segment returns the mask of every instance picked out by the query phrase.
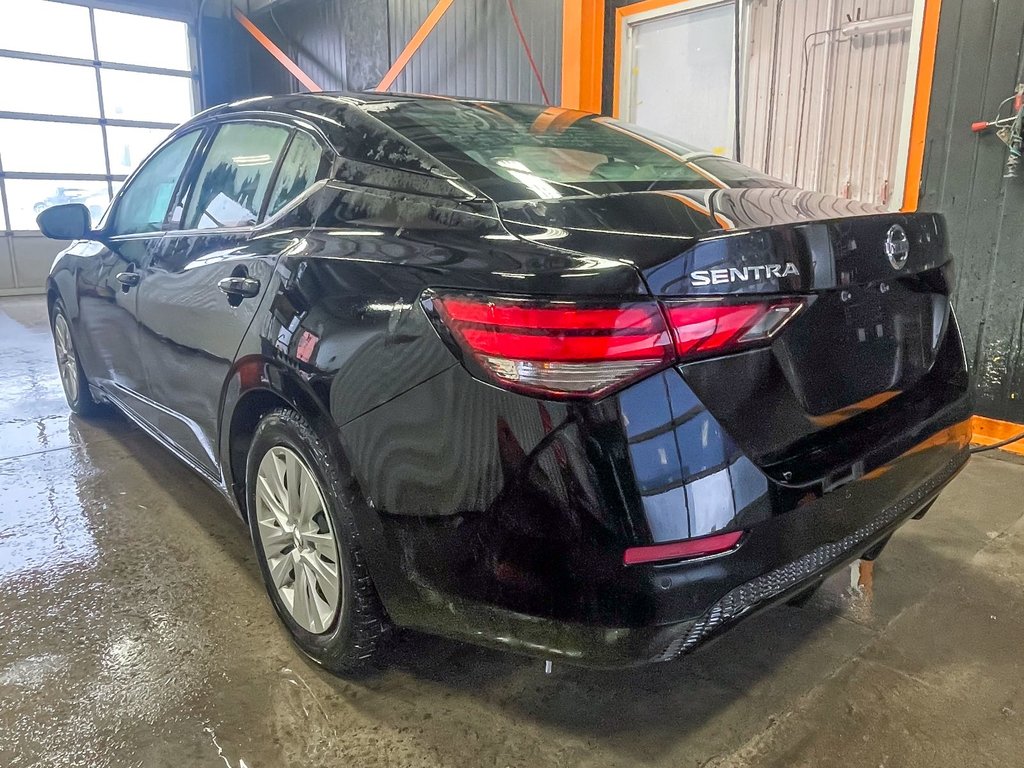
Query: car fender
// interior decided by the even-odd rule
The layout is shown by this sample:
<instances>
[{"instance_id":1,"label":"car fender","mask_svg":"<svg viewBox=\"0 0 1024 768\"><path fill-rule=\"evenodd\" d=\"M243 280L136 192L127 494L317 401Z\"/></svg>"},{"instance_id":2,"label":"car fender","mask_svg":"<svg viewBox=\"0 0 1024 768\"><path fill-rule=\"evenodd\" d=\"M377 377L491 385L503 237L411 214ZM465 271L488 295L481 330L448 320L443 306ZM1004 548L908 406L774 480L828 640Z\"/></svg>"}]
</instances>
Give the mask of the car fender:
<instances>
[{"instance_id":1,"label":"car fender","mask_svg":"<svg viewBox=\"0 0 1024 768\"><path fill-rule=\"evenodd\" d=\"M237 461L232 462L232 427L242 405L254 402L254 396L271 396L282 407L289 407L307 419L340 458L342 451L329 412L322 400L304 379L282 361L258 355L249 355L236 360L227 378L221 395L218 440L219 458L226 488L237 505L237 511L244 514L244 477L237 477Z\"/></svg>"}]
</instances>

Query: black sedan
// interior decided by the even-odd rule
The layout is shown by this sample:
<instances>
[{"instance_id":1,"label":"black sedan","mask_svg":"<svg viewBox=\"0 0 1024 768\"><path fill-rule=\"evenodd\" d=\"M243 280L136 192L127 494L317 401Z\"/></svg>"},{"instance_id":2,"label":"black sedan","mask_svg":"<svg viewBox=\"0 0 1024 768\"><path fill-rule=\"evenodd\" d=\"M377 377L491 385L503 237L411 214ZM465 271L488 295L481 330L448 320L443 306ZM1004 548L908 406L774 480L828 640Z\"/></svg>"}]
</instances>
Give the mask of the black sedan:
<instances>
[{"instance_id":1,"label":"black sedan","mask_svg":"<svg viewBox=\"0 0 1024 768\"><path fill-rule=\"evenodd\" d=\"M223 492L248 524L272 603L303 652L332 670L352 670L376 655L391 626L408 627L551 659L600 667L674 659L763 607L805 596L830 572L859 557L874 558L898 526L922 514L967 460L971 406L964 351L950 304L952 268L940 215L894 213L790 187L731 161L606 117L555 108L385 94L320 94L255 99L207 110L175 131L130 178L94 230L83 205L50 207L38 217L45 235L74 242L56 258L47 284L61 380L76 414L111 402Z\"/></svg>"}]
</instances>

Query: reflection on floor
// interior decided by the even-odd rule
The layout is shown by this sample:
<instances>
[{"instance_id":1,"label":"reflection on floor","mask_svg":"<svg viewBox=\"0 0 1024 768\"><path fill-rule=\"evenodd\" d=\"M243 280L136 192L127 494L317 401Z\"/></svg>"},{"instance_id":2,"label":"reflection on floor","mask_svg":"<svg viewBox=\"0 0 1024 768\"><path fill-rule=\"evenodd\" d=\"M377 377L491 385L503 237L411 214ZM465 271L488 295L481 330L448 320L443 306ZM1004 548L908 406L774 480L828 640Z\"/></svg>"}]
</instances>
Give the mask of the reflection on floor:
<instances>
[{"instance_id":1,"label":"reflection on floor","mask_svg":"<svg viewBox=\"0 0 1024 768\"><path fill-rule=\"evenodd\" d=\"M329 677L302 660L278 626L262 589L244 530L218 496L141 433L115 414L89 423L70 416L62 400L41 298L0 300L0 693L0 766L191 766L273 768L280 766L760 766L1018 766L1024 732L1024 525L1020 500L1024 466L988 455L974 459L923 521L907 524L876 563L859 563L833 577L809 603L764 614L697 655L674 664L621 672L589 672L558 666L546 677L541 663L409 634L399 642L388 670L352 682Z\"/></svg>"}]
</instances>

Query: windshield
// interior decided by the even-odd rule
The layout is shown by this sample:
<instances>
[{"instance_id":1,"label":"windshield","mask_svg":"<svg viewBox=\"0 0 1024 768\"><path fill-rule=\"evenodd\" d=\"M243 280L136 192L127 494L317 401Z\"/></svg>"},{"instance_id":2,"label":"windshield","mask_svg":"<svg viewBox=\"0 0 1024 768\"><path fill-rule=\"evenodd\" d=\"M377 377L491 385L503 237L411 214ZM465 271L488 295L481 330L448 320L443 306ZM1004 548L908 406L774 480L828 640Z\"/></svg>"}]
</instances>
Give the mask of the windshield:
<instances>
[{"instance_id":1,"label":"windshield","mask_svg":"<svg viewBox=\"0 0 1024 768\"><path fill-rule=\"evenodd\" d=\"M385 102L364 105L365 110L481 189L486 194L499 201L588 195L647 190L786 185L734 162L633 125L579 111L518 104L425 100Z\"/></svg>"}]
</instances>

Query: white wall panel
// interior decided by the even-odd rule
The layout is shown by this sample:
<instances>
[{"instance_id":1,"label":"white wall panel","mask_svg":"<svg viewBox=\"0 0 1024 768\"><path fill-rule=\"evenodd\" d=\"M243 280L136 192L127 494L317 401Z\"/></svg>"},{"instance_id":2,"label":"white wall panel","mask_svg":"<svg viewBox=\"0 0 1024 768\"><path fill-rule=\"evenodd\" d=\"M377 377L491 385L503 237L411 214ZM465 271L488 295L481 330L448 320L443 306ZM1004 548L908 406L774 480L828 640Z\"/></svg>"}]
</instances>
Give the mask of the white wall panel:
<instances>
[{"instance_id":1,"label":"white wall panel","mask_svg":"<svg viewBox=\"0 0 1024 768\"><path fill-rule=\"evenodd\" d=\"M9 235L0 235L0 295L4 295L7 292L12 292L16 287L14 274L13 259L14 258L11 243L12 237Z\"/></svg>"},{"instance_id":2,"label":"white wall panel","mask_svg":"<svg viewBox=\"0 0 1024 768\"><path fill-rule=\"evenodd\" d=\"M31 293L44 293L47 275L57 253L68 246L70 242L49 240L40 234L20 233L7 235L0 239L0 295Z\"/></svg>"},{"instance_id":3,"label":"white wall panel","mask_svg":"<svg viewBox=\"0 0 1024 768\"><path fill-rule=\"evenodd\" d=\"M851 19L869 19L911 13L914 0L750 0L746 12L745 90L742 139L743 161L782 179L810 189L871 202L888 203L894 185L911 39L910 27L848 37L838 29Z\"/></svg>"}]
</instances>

